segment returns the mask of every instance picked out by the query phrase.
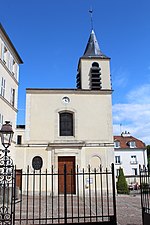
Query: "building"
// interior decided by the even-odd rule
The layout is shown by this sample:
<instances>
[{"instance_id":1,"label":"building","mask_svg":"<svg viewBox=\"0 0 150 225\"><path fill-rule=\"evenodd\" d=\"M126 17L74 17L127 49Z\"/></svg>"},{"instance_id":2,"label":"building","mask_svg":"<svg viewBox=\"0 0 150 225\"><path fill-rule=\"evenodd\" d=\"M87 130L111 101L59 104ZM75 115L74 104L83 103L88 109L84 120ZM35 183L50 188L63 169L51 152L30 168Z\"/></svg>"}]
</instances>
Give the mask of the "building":
<instances>
[{"instance_id":1,"label":"building","mask_svg":"<svg viewBox=\"0 0 150 225\"><path fill-rule=\"evenodd\" d=\"M110 58L104 55L101 51L94 31L92 30L83 56L79 58L77 73L77 87L74 89L57 89L27 88L26 91L26 121L25 128L19 126L17 130L17 138L19 141L16 147L16 163L18 171L26 170L28 164L31 170L35 169L45 171L47 167L49 172L53 164L56 171L62 171L63 165L66 164L69 169L74 171L77 165L81 168L86 168L90 164L92 168L99 167L100 163L105 168L110 168L112 162L114 162L114 148L112 126L112 91L110 73Z\"/></svg>"},{"instance_id":2,"label":"building","mask_svg":"<svg viewBox=\"0 0 150 225\"><path fill-rule=\"evenodd\" d=\"M14 131L16 127L17 111L18 92L19 78L19 64L22 64L23 62L10 39L7 34L2 25L0 23L0 128L5 121L10 121ZM14 151L10 151L12 152L12 157L14 157ZM15 142L15 136L13 142L14 144ZM0 148L4 148L1 146L1 142L0 144ZM13 145L12 143L12 147L13 149Z\"/></svg>"},{"instance_id":3,"label":"building","mask_svg":"<svg viewBox=\"0 0 150 225\"><path fill-rule=\"evenodd\" d=\"M123 168L124 174L126 177L129 184L133 183L133 184L137 182L140 183L139 178L139 166L143 166L147 167L147 152L146 145L140 140L130 135L130 133L125 131L119 136L114 136L114 142L115 160L115 164L116 174L118 177L119 173L119 169L120 167Z\"/></svg>"}]
</instances>

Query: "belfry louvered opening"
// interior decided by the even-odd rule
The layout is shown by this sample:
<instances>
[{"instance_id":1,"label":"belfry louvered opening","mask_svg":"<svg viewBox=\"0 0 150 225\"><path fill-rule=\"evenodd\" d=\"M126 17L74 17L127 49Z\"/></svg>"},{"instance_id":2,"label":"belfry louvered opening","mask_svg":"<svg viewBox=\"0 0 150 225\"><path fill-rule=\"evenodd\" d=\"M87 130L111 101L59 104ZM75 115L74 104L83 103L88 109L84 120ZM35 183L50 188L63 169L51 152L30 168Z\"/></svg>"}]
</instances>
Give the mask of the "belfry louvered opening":
<instances>
[{"instance_id":1,"label":"belfry louvered opening","mask_svg":"<svg viewBox=\"0 0 150 225\"><path fill-rule=\"evenodd\" d=\"M92 66L90 70L90 86L91 90L100 90L102 88L101 83L101 71L100 73L101 68L100 68L98 63L97 62L93 62L95 63L92 63Z\"/></svg>"},{"instance_id":2,"label":"belfry louvered opening","mask_svg":"<svg viewBox=\"0 0 150 225\"><path fill-rule=\"evenodd\" d=\"M76 85L77 89L81 89L81 75L79 71L77 74L76 81Z\"/></svg>"}]
</instances>

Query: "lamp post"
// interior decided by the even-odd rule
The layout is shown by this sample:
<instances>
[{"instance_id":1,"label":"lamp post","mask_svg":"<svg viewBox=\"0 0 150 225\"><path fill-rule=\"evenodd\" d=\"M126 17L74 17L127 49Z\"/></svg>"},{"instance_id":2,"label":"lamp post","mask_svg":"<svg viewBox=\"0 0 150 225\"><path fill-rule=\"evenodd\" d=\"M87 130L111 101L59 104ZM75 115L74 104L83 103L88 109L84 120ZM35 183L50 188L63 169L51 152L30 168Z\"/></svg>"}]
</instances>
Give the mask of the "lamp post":
<instances>
[{"instance_id":1,"label":"lamp post","mask_svg":"<svg viewBox=\"0 0 150 225\"><path fill-rule=\"evenodd\" d=\"M11 144L12 138L14 133L12 129L12 124L11 126L10 121L6 121L4 125L2 125L2 127L0 131L1 141L1 142L4 147L6 151L7 149Z\"/></svg>"},{"instance_id":2,"label":"lamp post","mask_svg":"<svg viewBox=\"0 0 150 225\"><path fill-rule=\"evenodd\" d=\"M11 172L12 175L13 162L10 156L8 156L9 151L8 148L11 144L13 136L14 133L12 129L12 124L11 126L10 121L6 121L4 125L3 123L1 130L0 129L1 142L4 147L4 150L1 151L4 153L3 157L0 158L0 167L2 170L2 174L3 174L5 179L4 180L5 182L6 177L8 181L8 176ZM1 178L0 181L1 183Z\"/></svg>"},{"instance_id":3,"label":"lamp post","mask_svg":"<svg viewBox=\"0 0 150 225\"><path fill-rule=\"evenodd\" d=\"M0 131L1 142L4 147L4 150L2 150L3 155L0 159L0 224L12 224L12 214L13 204L14 186L14 175L13 171L14 171L13 161L10 156L8 156L9 151L8 148L11 145L12 139L14 133L12 129L12 127L9 121L6 121L4 125L3 123L1 130Z\"/></svg>"}]
</instances>

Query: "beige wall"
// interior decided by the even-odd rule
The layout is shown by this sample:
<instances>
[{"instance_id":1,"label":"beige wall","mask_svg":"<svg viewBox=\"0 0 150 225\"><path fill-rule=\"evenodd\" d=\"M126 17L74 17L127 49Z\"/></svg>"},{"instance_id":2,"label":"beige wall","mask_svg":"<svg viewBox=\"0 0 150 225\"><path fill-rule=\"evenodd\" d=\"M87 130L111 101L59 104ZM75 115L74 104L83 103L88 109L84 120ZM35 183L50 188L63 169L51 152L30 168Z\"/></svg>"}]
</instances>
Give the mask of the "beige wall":
<instances>
[{"instance_id":1,"label":"beige wall","mask_svg":"<svg viewBox=\"0 0 150 225\"><path fill-rule=\"evenodd\" d=\"M110 91L111 87L110 72L110 63L109 59L103 59L99 58L93 59L91 62L91 58L87 59L88 58L82 58L80 62L81 75L81 79L82 89L89 89L89 78L90 68L92 67L92 63L95 62L96 62L100 65L98 66L102 69L100 71L101 75L102 89L109 89Z\"/></svg>"},{"instance_id":2,"label":"beige wall","mask_svg":"<svg viewBox=\"0 0 150 225\"><path fill-rule=\"evenodd\" d=\"M46 143L58 141L69 141L67 140L76 141L80 141L102 143L113 143L112 132L112 122L111 101L111 97L110 93L104 92L99 91L92 94L91 91L63 91L54 91L48 90L42 93L32 90L27 92L27 97L26 106L27 110L26 119L26 137L27 143ZM74 112L74 129L75 129L73 137L59 137L59 112L64 111L64 110ZM68 104L64 104L61 99L65 96L67 96L70 98L70 102Z\"/></svg>"},{"instance_id":3,"label":"beige wall","mask_svg":"<svg viewBox=\"0 0 150 225\"><path fill-rule=\"evenodd\" d=\"M87 168L88 164L94 167L98 167L101 163L104 167L109 167L114 160L112 125L111 102L111 91L93 91L65 90L54 90L50 89L44 90L32 89L28 89L26 99L26 127L25 131L17 129L17 134L23 135L23 142L21 146L16 145L16 160L17 168L22 169L20 168L26 169L28 164L32 170L32 161L33 157L38 155L42 157L44 163L42 170L50 169L53 164L57 170L58 162L58 156L75 156L76 165L80 165L81 168ZM74 136L59 136L59 111L70 111L74 113ZM61 99L65 96L69 97L70 101L68 104L64 103Z\"/></svg>"}]
</instances>

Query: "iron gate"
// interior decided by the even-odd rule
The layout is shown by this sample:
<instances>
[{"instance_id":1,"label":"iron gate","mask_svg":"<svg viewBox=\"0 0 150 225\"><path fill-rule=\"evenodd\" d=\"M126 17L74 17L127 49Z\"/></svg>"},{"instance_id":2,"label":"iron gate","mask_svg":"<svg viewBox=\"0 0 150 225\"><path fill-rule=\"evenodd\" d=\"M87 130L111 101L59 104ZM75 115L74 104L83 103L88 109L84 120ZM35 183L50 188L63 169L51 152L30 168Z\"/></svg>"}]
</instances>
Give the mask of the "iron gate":
<instances>
[{"instance_id":1,"label":"iron gate","mask_svg":"<svg viewBox=\"0 0 150 225\"><path fill-rule=\"evenodd\" d=\"M150 219L150 171L146 167L142 169L140 167L140 177L141 193L141 199L142 213L143 225L149 225Z\"/></svg>"},{"instance_id":2,"label":"iron gate","mask_svg":"<svg viewBox=\"0 0 150 225\"><path fill-rule=\"evenodd\" d=\"M15 170L14 168L12 159L6 154L7 148L4 155L0 159L0 225L9 225L13 224L14 212L15 193Z\"/></svg>"},{"instance_id":3,"label":"iron gate","mask_svg":"<svg viewBox=\"0 0 150 225\"><path fill-rule=\"evenodd\" d=\"M78 223L82 224L86 223L89 224L93 223L98 224L116 225L116 210L115 187L114 165L113 163L110 170L106 169L104 170L101 166L96 169L89 168L81 170L78 166L75 170L68 170L66 164L64 164L63 173L58 170L56 172L53 166L50 171L46 170L44 173L39 170L30 171L29 166L27 170L28 171L17 174L15 169L13 176L19 176L20 182L17 182L20 184L18 188L14 178L13 181L13 192L10 206L11 212L9 222L3 217L3 220L1 211L0 213L0 224L11 224L15 225L30 224L73 224ZM59 191L61 184L63 187L63 194L61 189L61 194ZM68 182L70 186L67 189Z\"/></svg>"}]
</instances>

